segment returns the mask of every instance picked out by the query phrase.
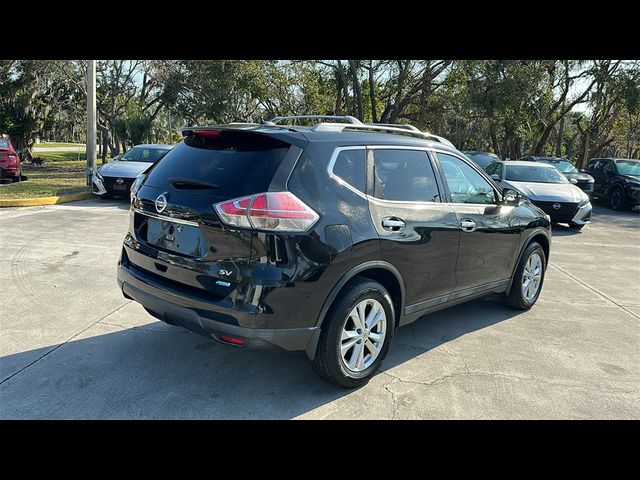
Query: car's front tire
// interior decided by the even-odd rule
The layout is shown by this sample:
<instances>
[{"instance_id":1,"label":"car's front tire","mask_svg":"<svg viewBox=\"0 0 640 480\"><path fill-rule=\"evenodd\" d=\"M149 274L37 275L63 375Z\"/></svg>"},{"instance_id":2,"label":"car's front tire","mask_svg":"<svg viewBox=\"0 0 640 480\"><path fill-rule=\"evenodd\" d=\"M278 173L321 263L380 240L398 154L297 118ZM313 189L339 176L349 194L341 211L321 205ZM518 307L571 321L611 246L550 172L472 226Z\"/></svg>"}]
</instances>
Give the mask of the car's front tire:
<instances>
[{"instance_id":1,"label":"car's front tire","mask_svg":"<svg viewBox=\"0 0 640 480\"><path fill-rule=\"evenodd\" d=\"M336 299L325 319L313 364L315 370L320 376L341 386L349 388L357 387L367 383L380 367L387 354L394 331L394 307L390 296L384 286L368 278L355 278Z\"/></svg>"},{"instance_id":2,"label":"car's front tire","mask_svg":"<svg viewBox=\"0 0 640 480\"><path fill-rule=\"evenodd\" d=\"M514 308L522 310L530 309L536 302L540 295L544 279L546 266L546 257L543 248L536 242L531 242L527 247L516 270L510 289L504 296L504 303Z\"/></svg>"},{"instance_id":3,"label":"car's front tire","mask_svg":"<svg viewBox=\"0 0 640 480\"><path fill-rule=\"evenodd\" d=\"M609 200L609 205L612 210L619 210L623 209L624 205L624 194L623 190L619 187L615 187L611 192Z\"/></svg>"}]
</instances>

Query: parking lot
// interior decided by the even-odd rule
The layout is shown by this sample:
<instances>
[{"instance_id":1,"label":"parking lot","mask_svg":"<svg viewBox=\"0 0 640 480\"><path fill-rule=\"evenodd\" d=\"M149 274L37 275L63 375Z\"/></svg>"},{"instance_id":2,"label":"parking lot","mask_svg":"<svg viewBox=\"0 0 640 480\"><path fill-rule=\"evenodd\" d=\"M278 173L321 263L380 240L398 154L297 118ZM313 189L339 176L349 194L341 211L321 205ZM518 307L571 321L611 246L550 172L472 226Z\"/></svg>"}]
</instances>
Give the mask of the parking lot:
<instances>
[{"instance_id":1,"label":"parking lot","mask_svg":"<svg viewBox=\"0 0 640 480\"><path fill-rule=\"evenodd\" d=\"M579 233L564 227L555 227L550 266L539 303L525 313L509 309L490 297L432 314L399 331L381 373L360 390L341 390L315 376L303 353L253 351L229 347L151 318L139 305L124 298L116 286L115 273L121 242L128 226L128 203L88 201L64 205L0 210L0 334L0 419L220 418L409 419L457 418L470 419L640 418L640 214L595 207L592 224Z\"/></svg>"}]
</instances>

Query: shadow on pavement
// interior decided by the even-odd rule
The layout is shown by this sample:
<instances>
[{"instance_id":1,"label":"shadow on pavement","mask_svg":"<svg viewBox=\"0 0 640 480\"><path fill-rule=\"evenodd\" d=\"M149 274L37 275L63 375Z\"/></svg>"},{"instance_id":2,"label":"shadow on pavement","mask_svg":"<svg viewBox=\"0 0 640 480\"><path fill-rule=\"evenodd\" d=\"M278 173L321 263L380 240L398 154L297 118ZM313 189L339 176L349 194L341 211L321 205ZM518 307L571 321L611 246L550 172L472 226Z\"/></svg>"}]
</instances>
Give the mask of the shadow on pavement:
<instances>
[{"instance_id":1,"label":"shadow on pavement","mask_svg":"<svg viewBox=\"0 0 640 480\"><path fill-rule=\"evenodd\" d=\"M247 350L226 346L176 327L156 322L145 325L72 341L62 346L0 386L0 418L73 418L81 419L114 418L292 418L351 393L317 378L303 353ZM493 301L477 300L470 303L434 313L398 331L383 370L392 368L453 339L520 314ZM0 362L3 380L19 368L48 352L51 347L1 357ZM100 323L98 328L102 331L117 328Z\"/></svg>"}]
</instances>

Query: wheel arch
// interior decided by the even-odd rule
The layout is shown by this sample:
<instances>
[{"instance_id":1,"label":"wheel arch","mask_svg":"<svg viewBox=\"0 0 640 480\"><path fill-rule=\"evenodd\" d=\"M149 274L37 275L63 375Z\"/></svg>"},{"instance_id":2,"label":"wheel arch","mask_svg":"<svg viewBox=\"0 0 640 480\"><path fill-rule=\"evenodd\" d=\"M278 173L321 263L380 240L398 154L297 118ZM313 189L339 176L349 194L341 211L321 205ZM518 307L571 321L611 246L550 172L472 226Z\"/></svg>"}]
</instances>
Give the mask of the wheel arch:
<instances>
[{"instance_id":1,"label":"wheel arch","mask_svg":"<svg viewBox=\"0 0 640 480\"><path fill-rule=\"evenodd\" d=\"M336 299L343 290L348 287L351 281L357 277L363 277L376 281L384 286L390 294L393 303L395 328L399 326L404 311L405 295L405 289L403 280L399 271L390 263L380 260L365 262L351 269L343 275L333 288L323 304L315 324L316 330L305 351L310 360L314 359L321 330L325 319Z\"/></svg>"},{"instance_id":2,"label":"wheel arch","mask_svg":"<svg viewBox=\"0 0 640 480\"><path fill-rule=\"evenodd\" d=\"M539 243L544 251L545 257L545 269L549 262L549 258L551 239L544 229L537 229L530 233L526 240L523 242L516 261L514 265L511 277L505 292L509 292L511 288L515 274L525 252L529 245L533 242Z\"/></svg>"}]
</instances>

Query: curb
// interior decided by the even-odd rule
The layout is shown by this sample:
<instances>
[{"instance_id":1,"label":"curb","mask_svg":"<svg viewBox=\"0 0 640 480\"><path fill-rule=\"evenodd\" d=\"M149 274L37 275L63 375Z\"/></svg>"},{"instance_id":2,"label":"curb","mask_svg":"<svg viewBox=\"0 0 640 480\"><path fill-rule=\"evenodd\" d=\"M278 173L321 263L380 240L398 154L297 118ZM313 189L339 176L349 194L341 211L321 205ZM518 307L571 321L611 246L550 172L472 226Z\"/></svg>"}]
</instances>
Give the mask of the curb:
<instances>
[{"instance_id":1,"label":"curb","mask_svg":"<svg viewBox=\"0 0 640 480\"><path fill-rule=\"evenodd\" d=\"M93 194L89 192L82 192L82 193L58 196L34 198L14 199L0 199L0 207L16 207L37 206L52 205L76 201L88 199L92 198Z\"/></svg>"}]
</instances>

